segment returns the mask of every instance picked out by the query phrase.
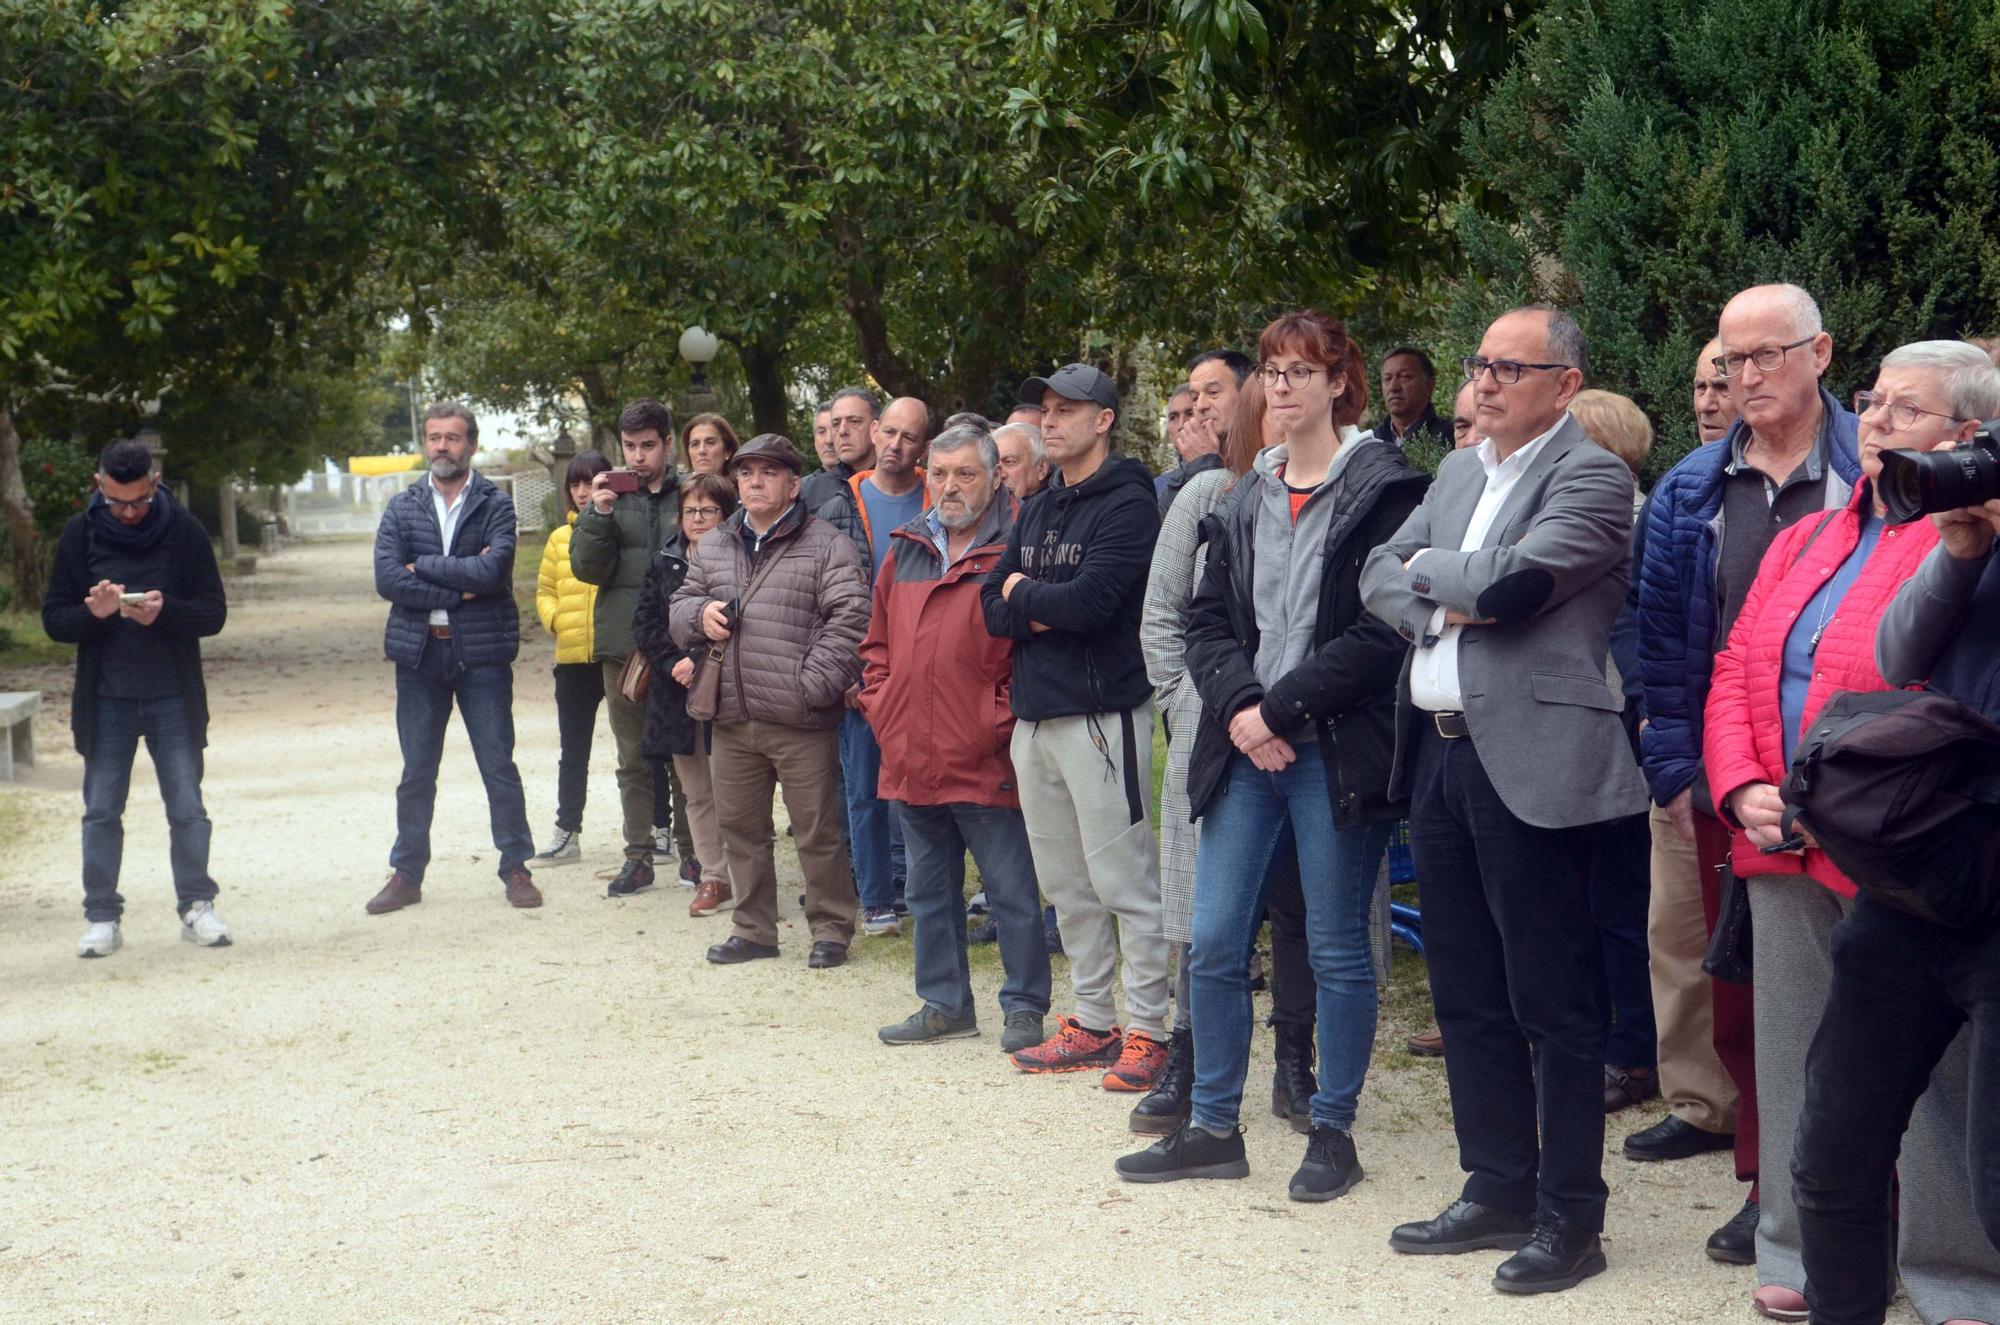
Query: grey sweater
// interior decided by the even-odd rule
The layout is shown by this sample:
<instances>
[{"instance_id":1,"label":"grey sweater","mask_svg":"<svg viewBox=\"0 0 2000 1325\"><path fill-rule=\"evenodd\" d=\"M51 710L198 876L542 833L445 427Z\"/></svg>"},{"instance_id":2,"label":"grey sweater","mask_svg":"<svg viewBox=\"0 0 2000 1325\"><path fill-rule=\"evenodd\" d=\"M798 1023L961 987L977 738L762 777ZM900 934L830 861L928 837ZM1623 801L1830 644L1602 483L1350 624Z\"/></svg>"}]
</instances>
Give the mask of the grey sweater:
<instances>
[{"instance_id":1,"label":"grey sweater","mask_svg":"<svg viewBox=\"0 0 2000 1325\"><path fill-rule=\"evenodd\" d=\"M1297 667L1311 651L1324 569L1321 554L1338 500L1342 472L1351 456L1366 445L1389 445L1368 433L1347 427L1324 480L1312 491L1294 524L1287 487L1280 473L1287 459L1288 447L1283 444L1260 451L1246 480L1258 484L1255 492L1244 495L1262 503L1255 529L1254 587L1259 641L1254 667L1258 680L1268 688Z\"/></svg>"}]
</instances>

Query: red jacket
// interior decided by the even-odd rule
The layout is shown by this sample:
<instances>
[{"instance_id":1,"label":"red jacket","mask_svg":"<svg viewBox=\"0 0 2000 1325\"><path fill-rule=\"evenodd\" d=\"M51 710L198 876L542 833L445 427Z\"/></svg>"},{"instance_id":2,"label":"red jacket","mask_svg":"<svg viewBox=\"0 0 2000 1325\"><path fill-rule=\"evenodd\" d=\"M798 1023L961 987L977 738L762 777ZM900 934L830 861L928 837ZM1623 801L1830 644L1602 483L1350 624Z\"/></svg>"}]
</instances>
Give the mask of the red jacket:
<instances>
[{"instance_id":1,"label":"red jacket","mask_svg":"<svg viewBox=\"0 0 2000 1325\"><path fill-rule=\"evenodd\" d=\"M983 516L966 555L945 567L922 516L891 533L890 549L875 583L872 622L860 649L864 668L859 704L882 749L878 796L917 805L969 804L1018 809L1017 785L1008 750L1015 719L1010 706L1013 642L987 632L981 604L981 584L1005 550L1013 505L1003 489Z\"/></svg>"},{"instance_id":2,"label":"red jacket","mask_svg":"<svg viewBox=\"0 0 2000 1325\"><path fill-rule=\"evenodd\" d=\"M1759 781L1781 786L1788 771L1783 755L1780 691L1784 648L1790 630L1822 584L1838 570L1859 544L1863 503L1872 501L1871 485L1863 481L1844 511L1802 519L1779 535L1768 550L1724 650L1716 656L1705 721L1704 762L1718 808L1733 791ZM1934 526L1927 520L1886 529L1858 576L1834 609L1816 650L1802 721L1808 725L1836 692L1890 689L1875 665L1875 634L1887 605L1938 540ZM1732 866L1740 877L1758 874L1806 874L1842 896L1853 896L1857 889L1819 850L1764 856L1724 810L1731 827Z\"/></svg>"}]
</instances>

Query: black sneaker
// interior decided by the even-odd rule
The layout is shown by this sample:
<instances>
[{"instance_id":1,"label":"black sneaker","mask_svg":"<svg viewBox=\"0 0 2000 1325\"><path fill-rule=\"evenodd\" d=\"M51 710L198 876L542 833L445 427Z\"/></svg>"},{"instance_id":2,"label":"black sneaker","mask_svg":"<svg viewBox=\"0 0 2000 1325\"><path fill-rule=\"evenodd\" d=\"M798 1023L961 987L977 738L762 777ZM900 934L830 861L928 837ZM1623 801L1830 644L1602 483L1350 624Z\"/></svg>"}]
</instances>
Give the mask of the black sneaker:
<instances>
[{"instance_id":1,"label":"black sneaker","mask_svg":"<svg viewBox=\"0 0 2000 1325\"><path fill-rule=\"evenodd\" d=\"M1145 1150L1118 1158L1114 1166L1118 1176L1127 1181L1151 1183L1191 1179L1242 1179L1250 1173L1240 1126L1219 1137L1189 1122Z\"/></svg>"},{"instance_id":2,"label":"black sneaker","mask_svg":"<svg viewBox=\"0 0 2000 1325\"><path fill-rule=\"evenodd\" d=\"M698 887L702 879L701 864L696 856L688 855L681 858L678 874L678 880L683 886Z\"/></svg>"},{"instance_id":3,"label":"black sneaker","mask_svg":"<svg viewBox=\"0 0 2000 1325\"><path fill-rule=\"evenodd\" d=\"M1350 1132L1313 1125L1310 1130L1305 1158L1291 1180L1289 1195L1294 1201L1311 1202L1330 1201L1346 1193L1365 1176Z\"/></svg>"},{"instance_id":4,"label":"black sneaker","mask_svg":"<svg viewBox=\"0 0 2000 1325\"><path fill-rule=\"evenodd\" d=\"M1046 1039L1044 1014L1023 1009L1005 1015L1001 1045L1003 1052L1010 1054L1035 1047Z\"/></svg>"},{"instance_id":5,"label":"black sneaker","mask_svg":"<svg viewBox=\"0 0 2000 1325\"><path fill-rule=\"evenodd\" d=\"M947 1039L976 1037L979 1033L976 1016L970 1014L962 1019L954 1019L935 1007L927 1004L903 1021L880 1029L877 1036L883 1044L894 1046L931 1043Z\"/></svg>"},{"instance_id":6,"label":"black sneaker","mask_svg":"<svg viewBox=\"0 0 2000 1325\"><path fill-rule=\"evenodd\" d=\"M655 881L654 867L646 860L628 859L618 874L607 887L607 896L615 897L628 896L652 887Z\"/></svg>"}]
</instances>

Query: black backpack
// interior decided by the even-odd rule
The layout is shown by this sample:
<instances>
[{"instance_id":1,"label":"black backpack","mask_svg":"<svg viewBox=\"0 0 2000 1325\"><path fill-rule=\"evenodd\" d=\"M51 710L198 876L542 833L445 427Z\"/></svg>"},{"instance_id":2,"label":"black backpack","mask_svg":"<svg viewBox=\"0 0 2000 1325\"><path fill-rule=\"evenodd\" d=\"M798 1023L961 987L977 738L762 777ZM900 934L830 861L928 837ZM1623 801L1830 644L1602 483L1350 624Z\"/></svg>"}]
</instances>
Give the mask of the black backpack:
<instances>
[{"instance_id":1,"label":"black backpack","mask_svg":"<svg viewBox=\"0 0 2000 1325\"><path fill-rule=\"evenodd\" d=\"M1802 734L1783 788L1785 833L1799 821L1847 877L1873 899L1934 923L1957 929L1981 929L2000 919L2000 726L1948 696L1926 690L1837 693Z\"/></svg>"}]
</instances>

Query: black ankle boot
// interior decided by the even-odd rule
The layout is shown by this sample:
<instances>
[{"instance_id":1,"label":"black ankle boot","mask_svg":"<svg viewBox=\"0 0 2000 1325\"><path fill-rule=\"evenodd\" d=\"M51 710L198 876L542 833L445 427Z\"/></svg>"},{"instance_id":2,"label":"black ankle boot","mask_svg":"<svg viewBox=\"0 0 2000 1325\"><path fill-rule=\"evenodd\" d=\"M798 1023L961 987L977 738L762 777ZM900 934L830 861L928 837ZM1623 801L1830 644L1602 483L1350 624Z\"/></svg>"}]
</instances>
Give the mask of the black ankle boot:
<instances>
[{"instance_id":1,"label":"black ankle boot","mask_svg":"<svg viewBox=\"0 0 2000 1325\"><path fill-rule=\"evenodd\" d=\"M1173 1132L1190 1117L1194 1067L1192 1033L1189 1029L1174 1030L1168 1041L1167 1061L1152 1091L1137 1104L1129 1116L1129 1129L1137 1134L1165 1135Z\"/></svg>"},{"instance_id":2,"label":"black ankle boot","mask_svg":"<svg viewBox=\"0 0 2000 1325\"><path fill-rule=\"evenodd\" d=\"M1316 1077L1313 1069L1314 1031L1311 1024L1276 1023L1273 1028L1275 1033L1275 1063L1272 1094L1272 1112L1275 1117L1287 1119L1295 1133L1308 1134L1311 1128L1310 1102L1317 1089Z\"/></svg>"}]
</instances>

